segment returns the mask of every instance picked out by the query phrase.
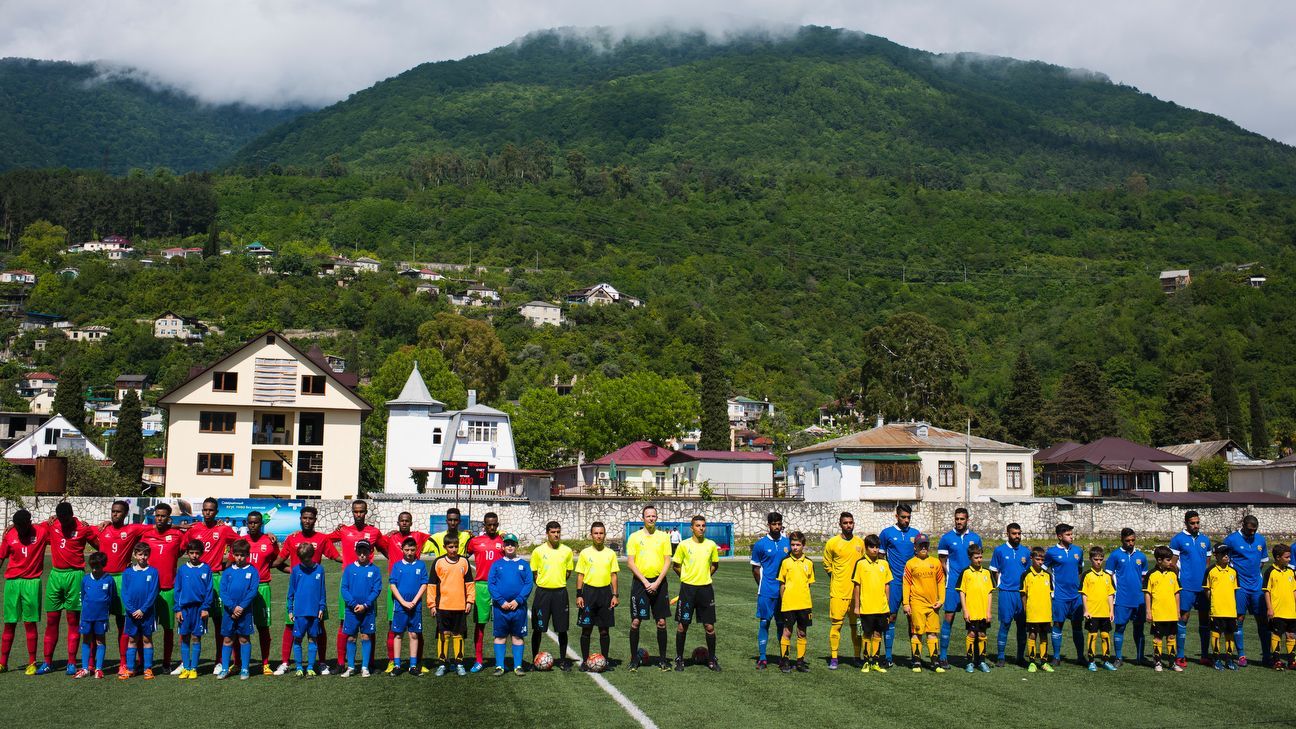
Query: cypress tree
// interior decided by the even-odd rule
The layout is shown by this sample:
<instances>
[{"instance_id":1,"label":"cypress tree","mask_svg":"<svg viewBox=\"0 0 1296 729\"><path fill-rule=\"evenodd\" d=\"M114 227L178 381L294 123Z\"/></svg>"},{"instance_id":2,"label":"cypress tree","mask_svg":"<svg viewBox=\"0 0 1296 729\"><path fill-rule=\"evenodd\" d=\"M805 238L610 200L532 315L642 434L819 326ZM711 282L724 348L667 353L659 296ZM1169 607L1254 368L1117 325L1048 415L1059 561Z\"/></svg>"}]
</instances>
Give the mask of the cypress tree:
<instances>
[{"instance_id":1,"label":"cypress tree","mask_svg":"<svg viewBox=\"0 0 1296 729\"><path fill-rule=\"evenodd\" d=\"M721 364L714 329L709 326L704 334L702 347L700 404L701 408L701 437L697 448L704 450L728 450L730 446L730 427L727 404L729 383Z\"/></svg>"},{"instance_id":2,"label":"cypress tree","mask_svg":"<svg viewBox=\"0 0 1296 729\"><path fill-rule=\"evenodd\" d=\"M1245 447L1246 441L1245 426L1241 413L1240 402L1236 382L1236 363L1231 350L1226 346L1221 345L1217 350L1211 385L1211 396L1213 402L1216 434L1222 438L1228 438Z\"/></svg>"},{"instance_id":3,"label":"cypress tree","mask_svg":"<svg viewBox=\"0 0 1296 729\"><path fill-rule=\"evenodd\" d=\"M1267 458L1270 444L1263 404L1260 399L1260 392L1257 384L1252 383L1249 390L1251 448L1250 453L1254 458Z\"/></svg>"},{"instance_id":4,"label":"cypress tree","mask_svg":"<svg viewBox=\"0 0 1296 729\"><path fill-rule=\"evenodd\" d=\"M86 425L85 420L85 407L84 382L81 373L76 367L65 369L62 374L52 406L53 412L63 416L75 427L84 434Z\"/></svg>"},{"instance_id":5,"label":"cypress tree","mask_svg":"<svg viewBox=\"0 0 1296 729\"><path fill-rule=\"evenodd\" d=\"M130 390L123 396L111 454L114 469L125 479L137 486L141 481L144 462L144 445L142 431L142 416L140 400L134 391Z\"/></svg>"},{"instance_id":6,"label":"cypress tree","mask_svg":"<svg viewBox=\"0 0 1296 729\"><path fill-rule=\"evenodd\" d=\"M1001 410L1000 417L1005 431L1012 442L1034 447L1041 445L1042 427L1041 416L1043 407L1040 378L1025 349L1023 347L1018 354L1014 368L1011 391Z\"/></svg>"},{"instance_id":7,"label":"cypress tree","mask_svg":"<svg viewBox=\"0 0 1296 729\"><path fill-rule=\"evenodd\" d=\"M1156 442L1161 445L1170 445L1210 439L1215 434L1215 424L1209 383L1205 375L1199 372L1179 374L1169 381L1166 388L1166 406L1164 416L1154 435Z\"/></svg>"},{"instance_id":8,"label":"cypress tree","mask_svg":"<svg viewBox=\"0 0 1296 729\"><path fill-rule=\"evenodd\" d=\"M204 258L208 258L220 255L219 234L219 229L216 221L213 219L209 226L208 235L207 239L204 244L202 254Z\"/></svg>"},{"instance_id":9,"label":"cypress tree","mask_svg":"<svg viewBox=\"0 0 1296 729\"><path fill-rule=\"evenodd\" d=\"M1064 374L1055 397L1052 402L1052 434L1056 439L1083 442L1089 442L1105 436L1114 435L1116 430L1116 418L1111 391L1097 365L1088 361L1078 361Z\"/></svg>"}]
</instances>

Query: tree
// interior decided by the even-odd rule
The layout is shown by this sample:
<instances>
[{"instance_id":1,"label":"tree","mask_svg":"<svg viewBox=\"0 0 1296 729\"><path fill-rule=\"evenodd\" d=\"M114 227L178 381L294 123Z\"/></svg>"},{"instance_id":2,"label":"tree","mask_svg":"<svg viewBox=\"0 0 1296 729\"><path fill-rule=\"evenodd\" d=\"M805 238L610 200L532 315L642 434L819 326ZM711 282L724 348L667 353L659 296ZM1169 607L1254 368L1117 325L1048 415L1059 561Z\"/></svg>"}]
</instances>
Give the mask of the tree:
<instances>
[{"instance_id":1,"label":"tree","mask_svg":"<svg viewBox=\"0 0 1296 729\"><path fill-rule=\"evenodd\" d=\"M596 457L638 440L644 440L660 444L683 434L698 416L698 398L679 378L666 378L651 372L638 372L612 380L596 372L580 381L574 392L576 418L572 441L588 457Z\"/></svg>"},{"instance_id":2,"label":"tree","mask_svg":"<svg viewBox=\"0 0 1296 729\"><path fill-rule=\"evenodd\" d=\"M423 380L432 396L446 405L447 409L462 409L466 403L466 390L463 383L450 369L441 353L435 350L421 347L405 346L389 355L367 385L362 390L362 395L374 406L374 410L365 421L366 427L377 437L382 437L385 433L387 414L385 403L398 395L405 385L416 361Z\"/></svg>"},{"instance_id":3,"label":"tree","mask_svg":"<svg viewBox=\"0 0 1296 729\"><path fill-rule=\"evenodd\" d=\"M69 367L63 371L57 389L52 406L52 412L61 415L80 431L84 433L86 428L85 417L85 388L81 371L75 367Z\"/></svg>"},{"instance_id":4,"label":"tree","mask_svg":"<svg viewBox=\"0 0 1296 729\"><path fill-rule=\"evenodd\" d=\"M1223 458L1213 457L1199 462L1190 466L1189 471L1190 480L1189 485L1189 490L1195 492L1227 492L1229 489L1228 485L1229 465Z\"/></svg>"},{"instance_id":5,"label":"tree","mask_svg":"<svg viewBox=\"0 0 1296 729\"><path fill-rule=\"evenodd\" d=\"M118 496L138 494L140 478L138 474L133 480L128 481L121 477L113 468L105 467L88 454L82 453L67 453L67 493L72 496Z\"/></svg>"},{"instance_id":6,"label":"tree","mask_svg":"<svg viewBox=\"0 0 1296 729\"><path fill-rule=\"evenodd\" d=\"M1213 413L1210 386L1204 373L1190 372L1177 375L1166 385L1166 405L1163 417L1154 434L1155 442L1164 445L1187 443L1202 439L1211 439L1216 433Z\"/></svg>"},{"instance_id":7,"label":"tree","mask_svg":"<svg viewBox=\"0 0 1296 729\"><path fill-rule=\"evenodd\" d=\"M134 482L140 481L144 465L144 444L142 430L142 417L140 400L134 390L128 390L122 399L116 431L116 436L113 441L111 454L114 469L126 480Z\"/></svg>"},{"instance_id":8,"label":"tree","mask_svg":"<svg viewBox=\"0 0 1296 729\"><path fill-rule=\"evenodd\" d=\"M204 243L202 254L204 259L219 256L220 252L220 234L218 224L214 219L209 226L207 237Z\"/></svg>"},{"instance_id":9,"label":"tree","mask_svg":"<svg viewBox=\"0 0 1296 729\"><path fill-rule=\"evenodd\" d=\"M505 348L489 323L470 319L450 312L441 312L418 327L419 346L437 350L443 355L451 370L460 377L468 388L477 390L481 401L498 401L500 394L500 388L508 373L508 360Z\"/></svg>"},{"instance_id":10,"label":"tree","mask_svg":"<svg viewBox=\"0 0 1296 729\"><path fill-rule=\"evenodd\" d=\"M1231 349L1226 344L1220 344L1216 351L1216 357L1211 382L1211 394L1214 410L1215 430L1220 437L1231 439L1246 448L1245 424L1242 417L1236 381L1236 361Z\"/></svg>"},{"instance_id":11,"label":"tree","mask_svg":"<svg viewBox=\"0 0 1296 729\"><path fill-rule=\"evenodd\" d=\"M1266 419L1258 385L1252 382L1249 391L1250 425L1250 454L1255 458L1266 458L1269 452L1270 442Z\"/></svg>"},{"instance_id":12,"label":"tree","mask_svg":"<svg viewBox=\"0 0 1296 729\"><path fill-rule=\"evenodd\" d=\"M559 395L551 386L525 390L516 405L505 404L504 409L510 414L515 448L521 468L551 469L570 462L569 452L571 448L574 427L573 398Z\"/></svg>"},{"instance_id":13,"label":"tree","mask_svg":"<svg viewBox=\"0 0 1296 729\"><path fill-rule=\"evenodd\" d=\"M1081 360L1074 363L1063 377L1051 405L1051 440L1068 440L1080 442L1088 442L1116 433L1116 418L1111 391L1097 365L1090 361Z\"/></svg>"},{"instance_id":14,"label":"tree","mask_svg":"<svg viewBox=\"0 0 1296 729\"><path fill-rule=\"evenodd\" d=\"M1029 446L1036 447L1041 445L1043 400L1039 375L1026 351L1023 347L1018 353L1012 377L1012 389L1000 412L1000 416L1008 438L1014 442Z\"/></svg>"},{"instance_id":15,"label":"tree","mask_svg":"<svg viewBox=\"0 0 1296 729\"><path fill-rule=\"evenodd\" d=\"M702 450L728 450L730 446L730 424L728 414L729 381L722 368L714 328L709 326L704 334L701 356L701 437L697 447Z\"/></svg>"},{"instance_id":16,"label":"tree","mask_svg":"<svg viewBox=\"0 0 1296 729\"><path fill-rule=\"evenodd\" d=\"M864 357L861 367L862 411L866 416L878 413L891 420L924 420L937 423L949 420L961 402L957 380L967 373L967 363L962 350L956 347L945 330L920 314L906 312L892 316L883 324L870 329L864 336Z\"/></svg>"},{"instance_id":17,"label":"tree","mask_svg":"<svg viewBox=\"0 0 1296 729\"><path fill-rule=\"evenodd\" d=\"M44 220L37 220L26 227L18 241L20 250L14 261L17 267L29 269L38 272L55 270L62 260L62 249L67 244L68 234L67 229Z\"/></svg>"}]
</instances>

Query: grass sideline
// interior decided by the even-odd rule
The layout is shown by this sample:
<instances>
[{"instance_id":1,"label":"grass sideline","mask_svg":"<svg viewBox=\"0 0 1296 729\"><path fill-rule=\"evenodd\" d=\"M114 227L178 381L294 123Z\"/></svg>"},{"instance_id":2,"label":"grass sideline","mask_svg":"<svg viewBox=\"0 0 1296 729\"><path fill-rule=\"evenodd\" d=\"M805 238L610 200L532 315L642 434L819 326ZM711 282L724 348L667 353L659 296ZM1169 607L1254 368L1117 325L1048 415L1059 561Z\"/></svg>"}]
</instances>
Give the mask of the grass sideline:
<instances>
[{"instance_id":1,"label":"grass sideline","mask_svg":"<svg viewBox=\"0 0 1296 729\"><path fill-rule=\"evenodd\" d=\"M733 726L794 722L827 727L864 725L950 723L953 711L977 723L1069 727L1088 725L1119 716L1122 727L1194 727L1287 726L1296 712L1296 675L1253 667L1223 674L1194 664L1183 674L1157 674L1147 667L1126 666L1116 673L1091 674L1072 662L1053 674L1029 674L1017 666L971 676L959 670L940 675L899 670L866 676L853 669L827 671L826 583L822 572L816 574L816 621L810 632L810 674L753 671L755 653L754 582L744 560L725 560L717 576L719 655L724 671L716 675L692 665L684 673L661 673L655 669L629 673L622 664L604 676L659 726L690 724ZM499 725L561 725L637 726L630 716L588 677L578 672L512 676L339 678L334 676L305 680L288 676L216 681L206 668L199 681L181 682L167 675L151 681L73 680L62 674L63 639L55 652L56 674L31 678L22 674L27 649L20 629L10 660L18 668L0 676L0 704L20 713L22 727L67 727L73 705L77 724L93 726L153 723L159 710L190 725L297 726L353 721L417 724L450 713L457 722L483 720ZM274 586L273 651L276 663L287 576L277 576ZM616 662L626 659L628 618L621 608L613 631L612 658ZM962 620L956 620L951 656L957 667L962 665ZM688 651L704 643L700 625L689 632ZM380 613L377 656L384 656L385 615ZM1253 657L1259 653L1256 633L1249 625L1247 645ZM654 630L645 628L642 644L656 654ZM328 564L329 589L336 590L339 567ZM1189 656L1198 650L1195 627L1189 627ZM203 651L205 666L216 656L209 637ZM897 656L908 656L907 638L897 637ZM622 594L628 594L628 570L620 572ZM108 647L109 671L115 668L115 644ZM331 639L337 623L330 621L330 656L337 656ZM578 648L579 630L571 630L571 645ZM546 638L543 650L557 650ZM161 632L155 635L160 659ZM1063 653L1071 653L1069 634ZM668 645L674 646L673 623Z\"/></svg>"}]
</instances>

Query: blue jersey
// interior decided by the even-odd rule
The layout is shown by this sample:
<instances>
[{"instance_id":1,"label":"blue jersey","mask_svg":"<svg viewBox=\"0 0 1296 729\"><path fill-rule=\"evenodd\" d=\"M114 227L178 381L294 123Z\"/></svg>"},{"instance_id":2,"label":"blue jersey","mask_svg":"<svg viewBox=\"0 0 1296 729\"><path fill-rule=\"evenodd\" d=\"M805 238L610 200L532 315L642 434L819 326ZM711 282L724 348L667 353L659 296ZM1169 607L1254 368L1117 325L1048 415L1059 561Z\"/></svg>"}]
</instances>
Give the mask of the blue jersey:
<instances>
[{"instance_id":1,"label":"blue jersey","mask_svg":"<svg viewBox=\"0 0 1296 729\"><path fill-rule=\"evenodd\" d=\"M1257 532L1249 542L1240 531L1235 531L1222 540L1231 550L1231 566L1238 572L1239 585L1242 590L1249 592L1259 592L1263 589L1262 576L1262 564L1269 561L1266 538Z\"/></svg>"},{"instance_id":2,"label":"blue jersey","mask_svg":"<svg viewBox=\"0 0 1296 729\"><path fill-rule=\"evenodd\" d=\"M493 605L497 607L506 602L517 601L521 610L533 588L533 579L528 561L516 557L512 558L502 557L492 564L487 581L489 594Z\"/></svg>"},{"instance_id":3,"label":"blue jersey","mask_svg":"<svg viewBox=\"0 0 1296 729\"><path fill-rule=\"evenodd\" d=\"M942 536L937 546L937 554L947 558L946 570L947 574L947 585L956 586L961 573L970 565L970 559L967 552L969 545L983 546L981 537L971 530L960 533L952 529Z\"/></svg>"},{"instance_id":4,"label":"blue jersey","mask_svg":"<svg viewBox=\"0 0 1296 729\"><path fill-rule=\"evenodd\" d=\"M780 535L779 539L775 540L767 533L752 545L750 564L760 568L760 581L757 595L765 597L778 597L780 593L780 584L778 576L782 562L790 552L790 539L785 535Z\"/></svg>"},{"instance_id":5,"label":"blue jersey","mask_svg":"<svg viewBox=\"0 0 1296 729\"><path fill-rule=\"evenodd\" d=\"M226 609L231 610L235 607L241 607L246 611L250 610L253 602L257 595L260 583L258 570L249 564L242 568L231 564L224 569L220 582L220 599L222 604Z\"/></svg>"},{"instance_id":6,"label":"blue jersey","mask_svg":"<svg viewBox=\"0 0 1296 729\"><path fill-rule=\"evenodd\" d=\"M1079 597L1079 591L1081 583L1081 572L1084 566L1084 556L1081 548L1073 544L1067 547L1058 544L1046 549L1044 560L1045 567L1053 573L1054 597L1060 600L1071 600Z\"/></svg>"},{"instance_id":7,"label":"blue jersey","mask_svg":"<svg viewBox=\"0 0 1296 729\"><path fill-rule=\"evenodd\" d=\"M140 569L133 565L122 574L122 592L121 599L123 607L125 613L130 614L136 611L153 612L160 588L160 577L157 569L151 566Z\"/></svg>"},{"instance_id":8,"label":"blue jersey","mask_svg":"<svg viewBox=\"0 0 1296 729\"><path fill-rule=\"evenodd\" d=\"M922 535L921 531L911 526L902 531L894 525L886 528L879 534L881 545L881 552L886 555L894 582L902 579L907 562L914 556L916 545Z\"/></svg>"},{"instance_id":9,"label":"blue jersey","mask_svg":"<svg viewBox=\"0 0 1296 729\"><path fill-rule=\"evenodd\" d=\"M404 600L412 600L422 586L428 584L429 574L429 569L422 561L416 558L413 562L408 562L402 559L394 563L392 567L389 582L396 587L397 591Z\"/></svg>"},{"instance_id":10,"label":"blue jersey","mask_svg":"<svg viewBox=\"0 0 1296 729\"><path fill-rule=\"evenodd\" d=\"M189 608L198 607L203 610L209 610L213 601L213 587L212 572L210 566L202 562L196 567L186 562L177 569L174 594L176 608Z\"/></svg>"},{"instance_id":11,"label":"blue jersey","mask_svg":"<svg viewBox=\"0 0 1296 729\"><path fill-rule=\"evenodd\" d=\"M116 584L111 575L106 573L100 578L95 578L90 572L83 576L81 583L81 619L88 622L93 621L107 620L110 613L110 608L116 596Z\"/></svg>"},{"instance_id":12,"label":"blue jersey","mask_svg":"<svg viewBox=\"0 0 1296 729\"><path fill-rule=\"evenodd\" d=\"M381 593L383 581L380 569L371 562L366 565L362 565L358 562L353 562L344 569L341 581L341 595L343 602L348 609L353 608L358 605L366 609L371 609Z\"/></svg>"},{"instance_id":13,"label":"blue jersey","mask_svg":"<svg viewBox=\"0 0 1296 729\"><path fill-rule=\"evenodd\" d=\"M1113 576L1116 586L1115 605L1128 608L1137 608L1145 604L1145 594L1143 588L1143 577L1149 570L1147 557L1137 548L1130 553L1121 548L1110 554L1105 564L1105 571Z\"/></svg>"},{"instance_id":14,"label":"blue jersey","mask_svg":"<svg viewBox=\"0 0 1296 729\"><path fill-rule=\"evenodd\" d=\"M326 586L323 568L311 562L313 568L308 572L299 564L291 570L287 600L293 617L316 618L327 608Z\"/></svg>"},{"instance_id":15,"label":"blue jersey","mask_svg":"<svg viewBox=\"0 0 1296 729\"><path fill-rule=\"evenodd\" d=\"M1169 543L1169 548L1178 557L1179 579L1182 592L1201 592L1212 551L1210 540L1200 533L1194 537L1185 530L1174 536Z\"/></svg>"},{"instance_id":16,"label":"blue jersey","mask_svg":"<svg viewBox=\"0 0 1296 729\"><path fill-rule=\"evenodd\" d=\"M1019 544L1015 549L1006 542L996 547L992 554L989 567L991 572L998 574L997 586L1000 591L1016 593L1021 591L1022 578L1029 567L1031 562L1031 549L1023 544Z\"/></svg>"}]
</instances>

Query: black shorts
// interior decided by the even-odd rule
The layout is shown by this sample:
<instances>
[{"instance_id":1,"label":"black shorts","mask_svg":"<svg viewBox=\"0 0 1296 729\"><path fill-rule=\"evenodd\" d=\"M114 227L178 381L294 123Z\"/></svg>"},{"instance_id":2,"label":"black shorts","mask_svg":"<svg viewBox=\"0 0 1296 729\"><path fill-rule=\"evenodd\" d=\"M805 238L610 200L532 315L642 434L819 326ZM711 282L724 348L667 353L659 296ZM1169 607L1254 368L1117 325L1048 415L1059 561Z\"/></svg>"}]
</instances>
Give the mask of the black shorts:
<instances>
[{"instance_id":1,"label":"black shorts","mask_svg":"<svg viewBox=\"0 0 1296 729\"><path fill-rule=\"evenodd\" d=\"M1027 623L1026 626L1028 634L1041 635L1047 635L1051 633L1051 623L1047 622L1039 622L1037 623Z\"/></svg>"},{"instance_id":2,"label":"black shorts","mask_svg":"<svg viewBox=\"0 0 1296 729\"><path fill-rule=\"evenodd\" d=\"M713 625L716 621L716 609L713 585L691 585L686 583L681 585L675 613L675 621L686 625L695 621Z\"/></svg>"},{"instance_id":3,"label":"black shorts","mask_svg":"<svg viewBox=\"0 0 1296 729\"><path fill-rule=\"evenodd\" d=\"M632 579L629 607L632 619L645 620L651 618L655 620L664 620L670 617L670 600L668 578L663 580L658 590L650 594L638 579Z\"/></svg>"},{"instance_id":4,"label":"black shorts","mask_svg":"<svg viewBox=\"0 0 1296 729\"><path fill-rule=\"evenodd\" d=\"M1086 618L1084 624L1085 630L1090 633L1112 632L1113 628L1113 622L1111 618Z\"/></svg>"},{"instance_id":5,"label":"black shorts","mask_svg":"<svg viewBox=\"0 0 1296 729\"><path fill-rule=\"evenodd\" d=\"M965 631L968 633L978 633L983 635L988 633L990 620L974 620L972 621L965 621Z\"/></svg>"},{"instance_id":6,"label":"black shorts","mask_svg":"<svg viewBox=\"0 0 1296 729\"><path fill-rule=\"evenodd\" d=\"M878 634L885 633L889 625L890 619L889 613L877 613L875 614L865 614L859 616L861 633L866 636L878 633Z\"/></svg>"},{"instance_id":7,"label":"black shorts","mask_svg":"<svg viewBox=\"0 0 1296 729\"><path fill-rule=\"evenodd\" d=\"M1223 634L1231 634L1236 632L1238 619L1234 617L1227 618L1223 617L1211 617L1211 631Z\"/></svg>"},{"instance_id":8,"label":"black shorts","mask_svg":"<svg viewBox=\"0 0 1296 729\"><path fill-rule=\"evenodd\" d=\"M536 588L534 594L534 601L532 605L532 624L533 630L542 633L551 628L560 633L567 632L569 628L569 598L566 588Z\"/></svg>"},{"instance_id":9,"label":"black shorts","mask_svg":"<svg viewBox=\"0 0 1296 729\"><path fill-rule=\"evenodd\" d=\"M812 609L801 609L780 612L779 617L783 628L790 631L796 629L803 631L812 626Z\"/></svg>"},{"instance_id":10,"label":"black shorts","mask_svg":"<svg viewBox=\"0 0 1296 729\"><path fill-rule=\"evenodd\" d=\"M461 635L466 635L467 619L467 611L461 611L439 610L437 616L437 628L439 633L449 633Z\"/></svg>"},{"instance_id":11,"label":"black shorts","mask_svg":"<svg viewBox=\"0 0 1296 729\"><path fill-rule=\"evenodd\" d=\"M1275 617L1270 619L1268 623L1269 630L1273 634L1283 634L1296 632L1296 619L1280 618Z\"/></svg>"},{"instance_id":12,"label":"black shorts","mask_svg":"<svg viewBox=\"0 0 1296 729\"><path fill-rule=\"evenodd\" d=\"M1151 633L1154 638L1165 638L1177 636L1178 628L1178 621L1157 621L1151 623Z\"/></svg>"},{"instance_id":13,"label":"black shorts","mask_svg":"<svg viewBox=\"0 0 1296 729\"><path fill-rule=\"evenodd\" d=\"M585 607L578 609L577 625L581 627L592 627L607 628L614 627L615 623L614 611L611 604L612 594L611 586L593 587L586 585L583 589L582 594Z\"/></svg>"}]
</instances>

